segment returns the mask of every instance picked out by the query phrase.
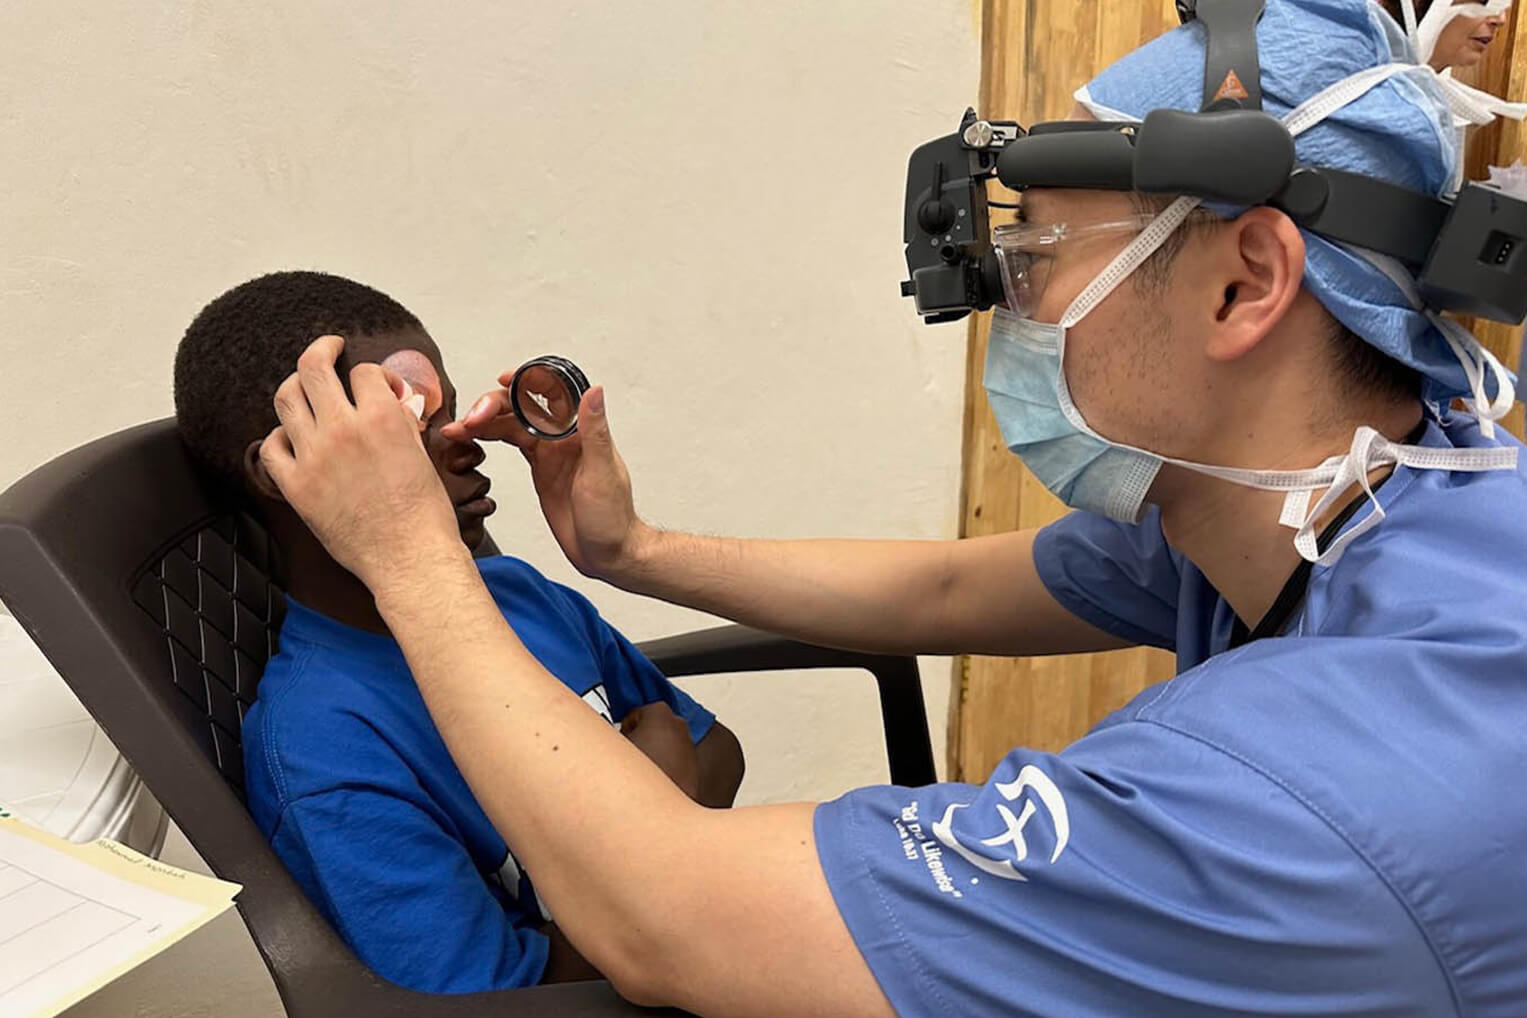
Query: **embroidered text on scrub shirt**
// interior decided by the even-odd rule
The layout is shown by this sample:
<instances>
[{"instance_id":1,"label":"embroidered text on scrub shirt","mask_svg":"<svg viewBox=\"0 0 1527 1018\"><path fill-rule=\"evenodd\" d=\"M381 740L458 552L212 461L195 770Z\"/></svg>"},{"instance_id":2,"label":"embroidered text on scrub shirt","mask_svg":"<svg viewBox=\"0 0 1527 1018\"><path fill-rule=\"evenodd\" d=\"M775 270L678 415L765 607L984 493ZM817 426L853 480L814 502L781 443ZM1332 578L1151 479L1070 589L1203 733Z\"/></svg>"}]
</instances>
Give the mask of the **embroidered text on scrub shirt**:
<instances>
[{"instance_id":1,"label":"embroidered text on scrub shirt","mask_svg":"<svg viewBox=\"0 0 1527 1018\"><path fill-rule=\"evenodd\" d=\"M903 853L908 860L915 862L921 857L939 891L957 898L963 898L963 892L956 888L942 860L943 851L936 842L926 837L918 814L919 802L914 800L902 809L899 817L893 819L893 825L901 842Z\"/></svg>"}]
</instances>

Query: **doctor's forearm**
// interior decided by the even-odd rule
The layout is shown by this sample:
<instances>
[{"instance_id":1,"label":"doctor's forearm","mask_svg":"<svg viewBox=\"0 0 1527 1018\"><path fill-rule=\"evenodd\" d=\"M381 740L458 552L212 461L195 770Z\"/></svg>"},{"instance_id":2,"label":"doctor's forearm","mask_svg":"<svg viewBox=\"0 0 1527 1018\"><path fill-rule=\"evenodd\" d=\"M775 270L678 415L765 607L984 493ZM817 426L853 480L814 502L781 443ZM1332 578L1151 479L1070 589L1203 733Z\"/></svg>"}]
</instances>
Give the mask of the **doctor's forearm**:
<instances>
[{"instance_id":1,"label":"doctor's forearm","mask_svg":"<svg viewBox=\"0 0 1527 1018\"><path fill-rule=\"evenodd\" d=\"M750 626L815 644L872 653L1037 655L1113 649L1124 644L1081 621L1058 604L1039 578L1031 552L1036 531L1013 532L965 540L770 540L725 538L650 530L633 560L608 580L628 590L716 614Z\"/></svg>"},{"instance_id":2,"label":"doctor's forearm","mask_svg":"<svg viewBox=\"0 0 1527 1018\"><path fill-rule=\"evenodd\" d=\"M417 587L378 591L377 604L402 649L439 730L485 810L530 872L570 939L599 968L615 976L623 960L610 954L613 947L578 936L581 929L639 929L644 905L633 900L649 882L640 858L622 849L629 838L650 846L662 842L663 829L696 807L657 768L542 667L511 631L464 555L433 568ZM578 892L567 894L575 872ZM580 921L584 913L600 922Z\"/></svg>"},{"instance_id":3,"label":"doctor's forearm","mask_svg":"<svg viewBox=\"0 0 1527 1018\"><path fill-rule=\"evenodd\" d=\"M685 906L693 867L686 859L709 812L688 800L660 770L540 665L506 624L467 558L449 554L411 587L378 591L377 603L400 645L441 734L483 807L536 882L562 930L578 950L628 994L654 965L661 965L665 934L655 923L692 928Z\"/></svg>"},{"instance_id":4,"label":"doctor's forearm","mask_svg":"<svg viewBox=\"0 0 1527 1018\"><path fill-rule=\"evenodd\" d=\"M821 645L881 653L931 653L940 651L935 600L948 581L948 542L855 540L768 540L713 537L654 530L643 543L640 557L609 580L628 590L716 614L744 624Z\"/></svg>"}]
</instances>

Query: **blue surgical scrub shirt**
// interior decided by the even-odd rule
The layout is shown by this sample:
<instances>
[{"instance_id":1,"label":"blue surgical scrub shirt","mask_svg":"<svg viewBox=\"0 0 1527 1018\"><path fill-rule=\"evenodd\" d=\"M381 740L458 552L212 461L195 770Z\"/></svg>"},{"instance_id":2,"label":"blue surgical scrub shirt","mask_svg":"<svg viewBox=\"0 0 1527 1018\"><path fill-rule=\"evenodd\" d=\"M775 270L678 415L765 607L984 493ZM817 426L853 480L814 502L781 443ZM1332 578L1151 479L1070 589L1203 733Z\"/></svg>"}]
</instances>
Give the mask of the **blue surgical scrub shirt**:
<instances>
[{"instance_id":1,"label":"blue surgical scrub shirt","mask_svg":"<svg viewBox=\"0 0 1527 1018\"><path fill-rule=\"evenodd\" d=\"M1352 543L1335 565L1314 567L1302 602L1279 635L1231 647L1234 613L1194 566L1166 545L1156 516L1135 527L1078 512L1041 531L1033 549L1039 572L1051 594L1073 614L1119 637L1176 651L1179 675L1143 693L1060 754L1014 749L984 784L858 790L817 809L816 837L820 859L841 914L884 992L902 1016L1493 1016L1527 1016L1527 494L1522 471L1470 473L1399 468L1377 492L1388 518ZM1470 416L1430 421L1419 442L1434 447L1488 445Z\"/></svg>"},{"instance_id":2,"label":"blue surgical scrub shirt","mask_svg":"<svg viewBox=\"0 0 1527 1018\"><path fill-rule=\"evenodd\" d=\"M384 979L420 991L454 993L527 986L539 983L547 961L547 938L536 929L548 920L528 880L470 791L434 726L395 640L348 627L289 600L277 655L271 659L243 728L248 804L257 824L302 889L363 961ZM662 701L686 721L696 744L709 732L715 717L674 686L578 593L548 581L523 561L503 556L478 562L485 584L524 644L546 668L609 720L617 720L636 707Z\"/></svg>"}]
</instances>

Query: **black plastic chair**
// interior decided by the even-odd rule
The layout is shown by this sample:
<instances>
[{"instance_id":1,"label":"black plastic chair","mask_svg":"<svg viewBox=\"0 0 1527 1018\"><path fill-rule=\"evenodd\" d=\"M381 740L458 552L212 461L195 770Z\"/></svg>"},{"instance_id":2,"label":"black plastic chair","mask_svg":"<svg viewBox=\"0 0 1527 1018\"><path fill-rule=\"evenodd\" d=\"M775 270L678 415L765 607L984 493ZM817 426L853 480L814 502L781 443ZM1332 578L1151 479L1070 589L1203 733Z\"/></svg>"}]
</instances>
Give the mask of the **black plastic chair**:
<instances>
[{"instance_id":1,"label":"black plastic chair","mask_svg":"<svg viewBox=\"0 0 1527 1018\"><path fill-rule=\"evenodd\" d=\"M601 982L454 996L420 994L383 981L361 963L305 898L261 836L245 808L239 729L279 630L284 601L269 541L257 525L219 505L193 471L169 419L136 427L90 443L39 468L0 495L0 596L218 876L244 885L237 905L291 1018L343 1016L565 1016L569 1018L666 1013L634 1008ZM918 786L936 779L916 661L817 648L738 627L725 627L648 643L643 649L669 676L823 667L868 669L878 682L893 783Z\"/></svg>"}]
</instances>

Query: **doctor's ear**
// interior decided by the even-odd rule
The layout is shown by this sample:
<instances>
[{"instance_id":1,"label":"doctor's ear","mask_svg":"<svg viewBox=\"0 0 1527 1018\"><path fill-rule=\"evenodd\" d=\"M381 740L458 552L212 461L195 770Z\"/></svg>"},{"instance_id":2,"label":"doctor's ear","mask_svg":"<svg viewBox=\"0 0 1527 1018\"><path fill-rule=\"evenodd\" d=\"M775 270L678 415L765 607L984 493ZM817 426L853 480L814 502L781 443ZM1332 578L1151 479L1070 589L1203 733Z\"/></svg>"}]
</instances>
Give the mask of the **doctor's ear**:
<instances>
[{"instance_id":1,"label":"doctor's ear","mask_svg":"<svg viewBox=\"0 0 1527 1018\"><path fill-rule=\"evenodd\" d=\"M1228 224L1222 236L1220 284L1215 315L1218 326L1206 351L1213 360L1231 361L1249 352L1283 320L1301 290L1305 261L1305 242L1296 225L1283 212L1267 207L1255 207Z\"/></svg>"},{"instance_id":2,"label":"doctor's ear","mask_svg":"<svg viewBox=\"0 0 1527 1018\"><path fill-rule=\"evenodd\" d=\"M242 479L251 492L261 499L285 504L286 500L280 489L266 469L260 457L260 449L264 440L256 440L247 446L242 457L241 466Z\"/></svg>"}]
</instances>

